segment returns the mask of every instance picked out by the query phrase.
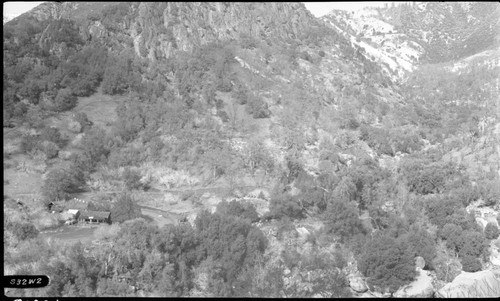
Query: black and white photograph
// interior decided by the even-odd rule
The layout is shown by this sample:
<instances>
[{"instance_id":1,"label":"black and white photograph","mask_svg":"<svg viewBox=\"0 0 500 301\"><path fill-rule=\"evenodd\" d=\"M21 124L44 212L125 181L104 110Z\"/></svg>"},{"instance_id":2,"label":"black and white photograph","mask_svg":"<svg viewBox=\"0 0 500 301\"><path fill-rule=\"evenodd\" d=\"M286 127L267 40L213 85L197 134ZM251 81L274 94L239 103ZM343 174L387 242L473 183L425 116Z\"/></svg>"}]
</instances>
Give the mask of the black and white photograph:
<instances>
[{"instance_id":1,"label":"black and white photograph","mask_svg":"<svg viewBox=\"0 0 500 301\"><path fill-rule=\"evenodd\" d=\"M7 301L58 301L82 299L247 298L500 298L500 2L81 2L33 2L10 1L3 4L3 294Z\"/></svg>"}]
</instances>

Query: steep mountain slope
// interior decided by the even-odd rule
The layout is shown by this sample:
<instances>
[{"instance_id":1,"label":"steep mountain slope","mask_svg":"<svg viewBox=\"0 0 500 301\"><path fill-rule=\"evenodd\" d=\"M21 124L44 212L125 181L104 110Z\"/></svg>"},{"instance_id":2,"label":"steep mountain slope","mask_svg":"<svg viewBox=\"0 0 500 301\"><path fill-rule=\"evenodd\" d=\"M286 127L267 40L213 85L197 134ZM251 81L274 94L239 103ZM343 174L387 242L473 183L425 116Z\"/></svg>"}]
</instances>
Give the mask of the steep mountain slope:
<instances>
[{"instance_id":1,"label":"steep mountain slope","mask_svg":"<svg viewBox=\"0 0 500 301\"><path fill-rule=\"evenodd\" d=\"M426 282L425 296L430 296L458 273L491 269L488 253L492 245L499 244L497 214L488 216L489 225L476 224L470 204L482 203L494 211L500 200L499 129L499 68L495 24L498 5L485 4L423 3L352 12L335 11L321 20L313 17L301 3L247 3L47 2L4 25L4 128L4 172L15 183L4 181L6 196L6 265L12 273L44 273L51 276L52 286L40 290L15 293L49 296L179 296L336 297L390 295L412 283ZM114 225L96 229L93 244L77 244L55 250L59 243L47 244L38 232L65 222L65 215L56 211L77 208L110 212ZM43 249L39 254L30 254L35 245Z\"/></svg>"},{"instance_id":2,"label":"steep mountain slope","mask_svg":"<svg viewBox=\"0 0 500 301\"><path fill-rule=\"evenodd\" d=\"M500 6L494 3L483 4L471 2L467 3L416 3L381 8L367 8L363 10L351 12L340 10L335 10L322 18L336 29L349 37L353 43L364 48L370 58L385 66L385 70L397 78L402 78L404 74L415 69L421 63L438 63L467 57L489 49L498 48L500 39Z\"/></svg>"},{"instance_id":3,"label":"steep mountain slope","mask_svg":"<svg viewBox=\"0 0 500 301\"><path fill-rule=\"evenodd\" d=\"M340 10L335 10L322 18L336 30L349 37L352 43L361 47L366 51L367 57L383 66L386 73L392 76L393 79L400 79L406 74L414 69L424 52L423 47L403 33L397 30L394 25L387 22L382 19L380 10L373 8L365 8L367 9L351 12Z\"/></svg>"},{"instance_id":4,"label":"steep mountain slope","mask_svg":"<svg viewBox=\"0 0 500 301\"><path fill-rule=\"evenodd\" d=\"M214 107L216 103L201 95L204 89L188 87L191 83L182 80L183 73L173 69L178 55L186 56L212 43L228 42L239 45L229 51L232 57L224 58L226 78L219 77L229 89L237 82L241 82L244 88L259 95L275 114L271 115L273 124L283 107L264 95L287 90L290 85L312 93L312 99L318 99L317 105L324 103L337 106L342 98L356 99L351 105L360 111L364 99L370 98L374 105L362 118L373 120L377 102L390 103L397 102L397 96L389 96L390 81L378 71L379 66L366 60L359 47L353 48L345 38L329 30L317 20L300 4L267 3L258 5L250 3L235 3L230 5L217 3L45 3L23 16L21 21L14 20L7 29L19 27L16 22L25 22L43 30L29 38L36 43L41 50L62 61L69 59L89 47L104 47L111 56L126 56L129 61L128 73L136 79L151 83L161 81L162 85L171 87L184 97L204 101L207 106ZM8 38L14 34L6 32L7 57L18 55L19 41ZM267 88L255 87L254 80L268 82ZM310 106L308 112L322 112L318 107ZM34 60L38 55L38 49L33 49ZM245 82L241 81L244 77L256 78ZM23 52L24 60L31 55ZM304 120L312 117L303 115ZM200 57L200 62L208 57ZM61 34L63 27L66 32Z\"/></svg>"}]
</instances>

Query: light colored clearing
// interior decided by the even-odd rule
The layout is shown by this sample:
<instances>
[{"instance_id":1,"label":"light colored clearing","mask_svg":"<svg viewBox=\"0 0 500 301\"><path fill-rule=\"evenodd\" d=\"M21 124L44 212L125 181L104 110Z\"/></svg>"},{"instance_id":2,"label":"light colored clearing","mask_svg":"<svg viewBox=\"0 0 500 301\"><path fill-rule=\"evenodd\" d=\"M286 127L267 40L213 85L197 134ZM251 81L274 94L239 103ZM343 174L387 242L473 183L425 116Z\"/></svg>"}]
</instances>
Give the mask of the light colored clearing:
<instances>
[{"instance_id":1,"label":"light colored clearing","mask_svg":"<svg viewBox=\"0 0 500 301\"><path fill-rule=\"evenodd\" d=\"M88 97L78 97L77 106L72 110L60 113L54 116L49 119L49 125L58 128L62 134L72 139L76 134L68 130L71 122L74 122L74 115L81 112L86 114L89 120L96 126L106 129L117 119L116 109L119 103L125 100L126 96L116 96L104 95L98 92Z\"/></svg>"},{"instance_id":2,"label":"light colored clearing","mask_svg":"<svg viewBox=\"0 0 500 301\"><path fill-rule=\"evenodd\" d=\"M158 212L148 208L141 208L141 213L144 215L150 216L154 221L160 228L167 224L176 224L177 222L171 217L167 216L163 214L159 214Z\"/></svg>"},{"instance_id":3,"label":"light colored clearing","mask_svg":"<svg viewBox=\"0 0 500 301\"><path fill-rule=\"evenodd\" d=\"M188 172L184 170L173 170L165 166L159 166L152 163L143 163L140 168L143 178L151 180L153 185L169 189L177 187L183 187L187 186L191 187L197 185L201 182L201 179L195 176L193 176Z\"/></svg>"},{"instance_id":4,"label":"light colored clearing","mask_svg":"<svg viewBox=\"0 0 500 301\"><path fill-rule=\"evenodd\" d=\"M432 277L427 273L429 272L422 270L418 270L419 274L413 282L397 291L394 297L427 297L433 293Z\"/></svg>"},{"instance_id":5,"label":"light colored clearing","mask_svg":"<svg viewBox=\"0 0 500 301\"><path fill-rule=\"evenodd\" d=\"M150 207L151 208L142 208L143 214L148 215L152 217L156 220L154 217L160 217L157 215L164 213L160 212L155 212L154 214L149 211L156 209L168 212L172 214L182 214L196 211L198 208L189 200L181 201L179 195L167 192L160 196L153 196L145 194L138 199L138 205Z\"/></svg>"},{"instance_id":6,"label":"light colored clearing","mask_svg":"<svg viewBox=\"0 0 500 301\"><path fill-rule=\"evenodd\" d=\"M4 194L13 197L17 195L32 194L36 194L40 193L43 182L41 175L28 173L21 171L19 171L13 168L4 169L4 181L8 180L7 184L4 183Z\"/></svg>"},{"instance_id":7,"label":"light colored clearing","mask_svg":"<svg viewBox=\"0 0 500 301\"><path fill-rule=\"evenodd\" d=\"M72 111L75 113L79 112L83 112L87 115L88 119L96 125L103 127L109 126L113 122L117 119L116 108L120 102L125 101L126 96L115 96L105 95L99 92L89 97L79 97L77 107Z\"/></svg>"},{"instance_id":8,"label":"light colored clearing","mask_svg":"<svg viewBox=\"0 0 500 301\"><path fill-rule=\"evenodd\" d=\"M44 236L50 238L54 238L69 242L69 241L74 242L79 241L84 242L88 242L94 240L94 233L97 227L83 227L73 225L69 226L64 226L52 231L45 231L40 234Z\"/></svg>"}]
</instances>

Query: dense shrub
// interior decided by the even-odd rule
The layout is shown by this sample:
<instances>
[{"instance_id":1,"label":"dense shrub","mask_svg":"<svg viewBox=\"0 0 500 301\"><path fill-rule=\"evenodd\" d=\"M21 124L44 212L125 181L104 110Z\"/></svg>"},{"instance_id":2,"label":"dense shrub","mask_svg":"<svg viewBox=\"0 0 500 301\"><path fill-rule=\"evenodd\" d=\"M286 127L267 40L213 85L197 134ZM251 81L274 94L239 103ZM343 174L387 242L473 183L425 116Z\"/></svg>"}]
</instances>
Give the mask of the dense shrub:
<instances>
[{"instance_id":1,"label":"dense shrub","mask_svg":"<svg viewBox=\"0 0 500 301\"><path fill-rule=\"evenodd\" d=\"M479 190L485 206L492 206L499 203L500 197L500 190L499 179L493 179L491 180L484 180L480 183L480 187Z\"/></svg>"},{"instance_id":2,"label":"dense shrub","mask_svg":"<svg viewBox=\"0 0 500 301\"><path fill-rule=\"evenodd\" d=\"M303 208L300 204L296 197L294 197L286 193L285 193L271 197L270 208L270 213L273 217L277 218L281 218L285 216L292 218L302 218L304 213Z\"/></svg>"},{"instance_id":3,"label":"dense shrub","mask_svg":"<svg viewBox=\"0 0 500 301\"><path fill-rule=\"evenodd\" d=\"M232 91L234 97L240 105L243 105L247 103L250 93L247 87L243 84L238 81L233 89L233 93Z\"/></svg>"},{"instance_id":4,"label":"dense shrub","mask_svg":"<svg viewBox=\"0 0 500 301\"><path fill-rule=\"evenodd\" d=\"M500 233L497 225L493 222L488 222L484 230L484 234L487 239L494 239L498 238Z\"/></svg>"},{"instance_id":5,"label":"dense shrub","mask_svg":"<svg viewBox=\"0 0 500 301\"><path fill-rule=\"evenodd\" d=\"M368 278L368 283L379 287L383 289L388 289L393 292L403 285L407 284L413 280L416 274L414 261L413 252L404 239L396 239L384 233L379 232L367 242L361 255L358 261L358 267L361 273Z\"/></svg>"},{"instance_id":6,"label":"dense shrub","mask_svg":"<svg viewBox=\"0 0 500 301\"><path fill-rule=\"evenodd\" d=\"M12 226L12 230L17 239L21 240L25 240L29 239L34 238L38 235L39 231L37 230L33 224L27 223L14 223Z\"/></svg>"},{"instance_id":7,"label":"dense shrub","mask_svg":"<svg viewBox=\"0 0 500 301\"><path fill-rule=\"evenodd\" d=\"M481 270L483 268L479 259L472 256L465 256L460 259L460 263L461 261L463 271L468 272L476 272Z\"/></svg>"},{"instance_id":8,"label":"dense shrub","mask_svg":"<svg viewBox=\"0 0 500 301\"><path fill-rule=\"evenodd\" d=\"M59 149L58 145L52 142L48 141L43 141L40 145L40 147L42 151L46 156L47 159L51 159L57 157L58 153L59 153Z\"/></svg>"},{"instance_id":9,"label":"dense shrub","mask_svg":"<svg viewBox=\"0 0 500 301\"><path fill-rule=\"evenodd\" d=\"M101 86L104 94L114 95L117 94L122 94L129 90L134 84L135 76L136 76L131 67L132 62L130 58L125 54L123 54L118 57L109 57L107 61L106 68L104 72Z\"/></svg>"},{"instance_id":10,"label":"dense shrub","mask_svg":"<svg viewBox=\"0 0 500 301\"><path fill-rule=\"evenodd\" d=\"M60 133L59 129L52 127L46 127L41 131L40 135L40 139L54 143L59 146L62 146L64 141L63 140Z\"/></svg>"},{"instance_id":11,"label":"dense shrub","mask_svg":"<svg viewBox=\"0 0 500 301\"><path fill-rule=\"evenodd\" d=\"M229 216L229 215L245 219L251 222L255 222L259 220L259 216L256 210L254 205L247 201L239 201L233 200L230 202L223 201L218 204L216 209L217 213L225 216Z\"/></svg>"},{"instance_id":12,"label":"dense shrub","mask_svg":"<svg viewBox=\"0 0 500 301\"><path fill-rule=\"evenodd\" d=\"M22 117L26 114L28 110L28 106L24 103L23 102L19 102L14 105L13 113L12 111L12 113L13 117L18 118Z\"/></svg>"},{"instance_id":13,"label":"dense shrub","mask_svg":"<svg viewBox=\"0 0 500 301\"><path fill-rule=\"evenodd\" d=\"M450 249L456 251L458 251L460 246L461 246L461 235L463 231L462 227L459 226L451 223L447 223L449 224L445 224L443 228L439 231L439 234L441 238L446 240L446 246Z\"/></svg>"},{"instance_id":14,"label":"dense shrub","mask_svg":"<svg viewBox=\"0 0 500 301\"><path fill-rule=\"evenodd\" d=\"M26 113L25 120L29 125L31 127L37 129L42 128L44 125L44 118L46 115L44 111L39 107L41 106L30 106L27 112Z\"/></svg>"},{"instance_id":15,"label":"dense shrub","mask_svg":"<svg viewBox=\"0 0 500 301\"><path fill-rule=\"evenodd\" d=\"M39 142L40 144L40 140L39 136L35 135L26 134L21 137L21 139L20 148L22 152L26 154L31 152L38 148Z\"/></svg>"},{"instance_id":16,"label":"dense shrub","mask_svg":"<svg viewBox=\"0 0 500 301\"><path fill-rule=\"evenodd\" d=\"M480 190L477 186L473 186L469 184L466 184L461 187L459 187L450 191L451 196L461 202L464 207L468 206L471 203L478 200L481 197Z\"/></svg>"},{"instance_id":17,"label":"dense shrub","mask_svg":"<svg viewBox=\"0 0 500 301\"><path fill-rule=\"evenodd\" d=\"M454 163L439 162L433 163L426 160L414 159L409 159L402 162L401 167L401 171L407 181L410 191L420 194L426 194L443 192L447 181L452 180L458 175Z\"/></svg>"},{"instance_id":18,"label":"dense shrub","mask_svg":"<svg viewBox=\"0 0 500 301\"><path fill-rule=\"evenodd\" d=\"M246 49L253 49L257 47L258 46L258 42L255 38L248 34L242 33L244 34L240 34L240 37L239 42L241 46L241 48Z\"/></svg>"},{"instance_id":19,"label":"dense shrub","mask_svg":"<svg viewBox=\"0 0 500 301\"><path fill-rule=\"evenodd\" d=\"M93 123L89 120L85 112L79 112L74 115L74 120L80 124L82 129L80 130L83 131L84 131L92 126Z\"/></svg>"},{"instance_id":20,"label":"dense shrub","mask_svg":"<svg viewBox=\"0 0 500 301\"><path fill-rule=\"evenodd\" d=\"M125 141L130 141L136 138L139 132L145 127L146 113L146 108L136 99L121 103L116 110L118 118L113 127L114 132L119 136Z\"/></svg>"},{"instance_id":21,"label":"dense shrub","mask_svg":"<svg viewBox=\"0 0 500 301\"><path fill-rule=\"evenodd\" d=\"M386 129L371 127L372 126L362 125L361 128L361 134L360 138L368 144L372 148L376 150L378 154L383 154L391 156L395 155L395 150L392 142L391 142L389 133Z\"/></svg>"},{"instance_id":22,"label":"dense shrub","mask_svg":"<svg viewBox=\"0 0 500 301\"><path fill-rule=\"evenodd\" d=\"M475 231L468 230L463 232L461 236L461 239L459 247L459 251L458 253L461 258L468 256L471 256L476 258L487 255L488 249L488 242L485 237L483 233Z\"/></svg>"},{"instance_id":23,"label":"dense shrub","mask_svg":"<svg viewBox=\"0 0 500 301\"><path fill-rule=\"evenodd\" d=\"M42 193L46 200L50 201L61 200L66 199L69 195L71 193L79 191L84 184L83 174L79 171L74 169L65 168L57 168L48 172L43 184L42 189Z\"/></svg>"},{"instance_id":24,"label":"dense shrub","mask_svg":"<svg viewBox=\"0 0 500 301\"><path fill-rule=\"evenodd\" d=\"M141 211L132 197L130 193L124 192L117 196L117 197L111 211L111 218L113 222L123 222L127 220L133 219L141 216Z\"/></svg>"},{"instance_id":25,"label":"dense shrub","mask_svg":"<svg viewBox=\"0 0 500 301\"><path fill-rule=\"evenodd\" d=\"M77 103L77 98L72 92L69 88L67 88L59 90L54 100L54 110L60 112L64 111L69 110L75 107Z\"/></svg>"},{"instance_id":26,"label":"dense shrub","mask_svg":"<svg viewBox=\"0 0 500 301\"><path fill-rule=\"evenodd\" d=\"M426 207L426 212L428 216L430 221L437 226L442 227L448 222L447 218L460 210L460 205L454 200L450 198L442 197L434 197L428 200L425 205Z\"/></svg>"},{"instance_id":27,"label":"dense shrub","mask_svg":"<svg viewBox=\"0 0 500 301\"><path fill-rule=\"evenodd\" d=\"M414 252L414 257L419 256L423 257L426 263L426 268L433 268L432 265L433 260L435 259L437 254L436 247L436 243L431 235L424 229L416 227L411 227L408 233L405 238L412 248Z\"/></svg>"},{"instance_id":28,"label":"dense shrub","mask_svg":"<svg viewBox=\"0 0 500 301\"><path fill-rule=\"evenodd\" d=\"M335 200L328 203L326 211L324 215L325 223L328 231L336 235L339 235L343 241L355 235L360 233L364 233L364 229L360 219L359 218L358 211L356 205L352 202L347 202Z\"/></svg>"},{"instance_id":29,"label":"dense shrub","mask_svg":"<svg viewBox=\"0 0 500 301\"><path fill-rule=\"evenodd\" d=\"M238 283L238 279L237 275L246 267L252 267L256 263L256 259L263 253L267 246L267 240L261 230L252 226L246 219L239 219L233 216L223 216L217 213L212 214L207 211L202 211L197 217L195 221L197 234L200 239L200 243L198 253L203 258L210 258L213 263L209 276L212 280L212 284L209 289L210 293L219 296L226 296L233 295L234 285Z\"/></svg>"},{"instance_id":30,"label":"dense shrub","mask_svg":"<svg viewBox=\"0 0 500 301\"><path fill-rule=\"evenodd\" d=\"M292 221L288 216L284 216L284 217L280 219L276 227L276 236L281 242L287 233L288 234L293 233L293 235L296 235L297 233L295 226Z\"/></svg>"},{"instance_id":31,"label":"dense shrub","mask_svg":"<svg viewBox=\"0 0 500 301\"><path fill-rule=\"evenodd\" d=\"M107 164L112 167L117 168L123 166L138 166L143 160L145 153L142 147L124 146L120 148L118 147L112 148L109 154Z\"/></svg>"},{"instance_id":32,"label":"dense shrub","mask_svg":"<svg viewBox=\"0 0 500 301\"><path fill-rule=\"evenodd\" d=\"M79 167L87 171L92 171L99 162L105 162L109 153L109 148L108 143L109 139L104 130L100 128L93 127L92 129L85 134L82 140L81 145L82 157L81 155L80 159L86 159L80 163L86 163L86 165L79 165Z\"/></svg>"},{"instance_id":33,"label":"dense shrub","mask_svg":"<svg viewBox=\"0 0 500 301\"><path fill-rule=\"evenodd\" d=\"M246 109L247 113L252 115L255 118L267 118L269 117L271 113L266 102L263 101L260 97L254 96L250 96L247 101L247 104Z\"/></svg>"},{"instance_id":34,"label":"dense shrub","mask_svg":"<svg viewBox=\"0 0 500 301\"><path fill-rule=\"evenodd\" d=\"M125 183L126 188L130 190L135 190L144 188L143 187L143 183L140 182L141 178L141 175L139 171L134 169L129 168L125 168L124 173L123 171L122 177Z\"/></svg>"}]
</instances>

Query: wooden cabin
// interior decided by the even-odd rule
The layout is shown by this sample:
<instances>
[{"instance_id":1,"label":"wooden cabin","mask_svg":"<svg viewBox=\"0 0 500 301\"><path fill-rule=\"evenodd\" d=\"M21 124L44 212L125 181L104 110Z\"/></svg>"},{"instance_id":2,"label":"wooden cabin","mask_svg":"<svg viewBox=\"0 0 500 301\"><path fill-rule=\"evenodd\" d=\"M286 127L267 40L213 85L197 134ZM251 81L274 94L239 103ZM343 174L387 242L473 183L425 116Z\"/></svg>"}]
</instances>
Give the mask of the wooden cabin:
<instances>
[{"instance_id":1,"label":"wooden cabin","mask_svg":"<svg viewBox=\"0 0 500 301\"><path fill-rule=\"evenodd\" d=\"M100 211L84 211L79 215L78 219L80 222L95 223L106 223L110 224L111 222L110 216L111 214L110 212Z\"/></svg>"}]
</instances>

